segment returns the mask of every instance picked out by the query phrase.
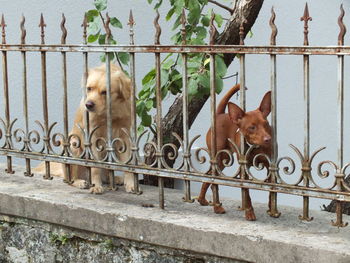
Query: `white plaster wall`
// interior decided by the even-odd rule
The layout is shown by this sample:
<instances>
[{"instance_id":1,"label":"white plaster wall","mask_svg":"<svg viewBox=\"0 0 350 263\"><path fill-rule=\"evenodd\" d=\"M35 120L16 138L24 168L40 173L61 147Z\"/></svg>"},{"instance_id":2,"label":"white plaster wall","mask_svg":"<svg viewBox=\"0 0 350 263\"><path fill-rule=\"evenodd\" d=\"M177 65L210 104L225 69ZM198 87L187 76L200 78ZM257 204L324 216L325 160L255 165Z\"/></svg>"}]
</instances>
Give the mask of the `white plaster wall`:
<instances>
[{"instance_id":1,"label":"white plaster wall","mask_svg":"<svg viewBox=\"0 0 350 263\"><path fill-rule=\"evenodd\" d=\"M39 43L40 39L39 19L40 13L44 14L46 25L46 43L50 44L59 43L61 35L60 25L62 12L66 15L68 32L67 43L82 43L81 25L84 12L92 8L92 1L82 0L69 1L65 0L50 1L38 0L21 0L7 1L1 0L0 12L4 13L7 25L7 43L18 43L20 38L19 23L22 14L26 15L27 43ZM327 158L336 161L337 127L336 107L337 69L337 58L328 56L320 56L310 58L311 74L311 151L323 146L328 146L315 160L315 164ZM297 158L288 146L289 142L301 148L303 144L303 79L302 56L281 56L277 58L278 66L277 78L278 100L278 138L281 156L287 155ZM266 0L252 31L254 37L246 39L246 45L269 45L270 33L269 23L271 6L274 6L277 15L276 22L278 29L277 44L282 45L299 45L303 43L303 23L299 20L303 14L305 1ZM152 44L154 36L153 22L154 14L152 7L142 0L131 1L109 1L109 13L122 21L125 29L113 31L120 43L129 43L127 25L129 11L131 7L136 21L135 34L135 43L140 44ZM336 45L339 30L337 23L341 1L309 0L309 10L313 19L310 23L310 45ZM270 88L270 58L265 55L247 55L247 110L257 107L263 95ZM60 54L48 54L47 59L50 121L59 123L57 130L60 130L62 121L62 101L61 58ZM34 120L42 120L41 77L40 54L28 54L28 69L29 107L31 128L39 128L34 124ZM9 55L9 80L11 104L11 117L22 119L22 64L20 54ZM68 54L69 110L71 118L81 96L80 81L83 68L81 54ZM154 65L153 55L137 55L136 61L137 69L137 85L140 89L142 76ZM200 134L205 134L208 128L209 103L198 117L190 133L191 137ZM162 27L161 43L169 43L172 34L164 21L166 8L161 9ZM289 196L281 198L283 204L301 205L301 198ZM222 195L240 197L239 190L224 188ZM349 77L346 73L345 88L345 102L349 101ZM90 58L90 67L98 64L99 54L92 54ZM349 144L349 135L350 125L345 123L345 146ZM229 69L229 74L239 71L239 64L236 60ZM254 193L253 200L264 200L266 193ZM349 103L345 104L345 120L349 119ZM204 146L204 136L194 146L199 147ZM0 115L4 116L4 104L1 100ZM226 80L226 88L231 87L234 80ZM345 149L345 162L349 161L349 150ZM315 209L321 203L312 199L312 205ZM345 13L349 11L350 3L344 2ZM169 105L173 99L169 97L164 104ZM350 59L346 58L346 70ZM345 15L345 24L350 20ZM349 45L348 36L344 42ZM23 122L19 120L18 125L21 126ZM198 190L198 184L193 188ZM232 100L238 102L237 98ZM224 94L225 90L218 98Z\"/></svg>"}]
</instances>

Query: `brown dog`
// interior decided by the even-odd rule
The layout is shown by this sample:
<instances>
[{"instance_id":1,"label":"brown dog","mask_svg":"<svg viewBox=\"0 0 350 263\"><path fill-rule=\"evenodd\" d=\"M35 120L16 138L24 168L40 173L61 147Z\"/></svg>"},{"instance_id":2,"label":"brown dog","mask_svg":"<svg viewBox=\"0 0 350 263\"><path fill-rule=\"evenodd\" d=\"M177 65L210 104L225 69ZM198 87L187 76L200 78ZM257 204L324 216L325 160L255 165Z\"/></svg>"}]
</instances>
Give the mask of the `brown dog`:
<instances>
[{"instance_id":1,"label":"brown dog","mask_svg":"<svg viewBox=\"0 0 350 263\"><path fill-rule=\"evenodd\" d=\"M96 127L98 127L91 137L91 147L93 155L99 160L105 156L106 151L99 151L96 144L99 138L106 139L107 135L107 125L106 112L107 108L106 93L106 65L102 65L89 70L86 86L86 99L82 98L76 113L73 127L70 134L76 134L71 138L71 143L80 146L71 146L73 156L79 157L83 151L84 143L84 135L81 129L85 129L84 120L84 112L88 109L89 115L90 132ZM123 128L129 131L131 124L131 106L130 102L131 90L131 81L118 66L110 65L111 78L112 125L112 139L119 138L125 141L126 151L122 153L115 151L118 159L124 162L129 158L130 152L130 142L128 137L122 130ZM91 168L91 178L93 186L89 189L91 193L100 194L105 192L101 182L108 182L107 174L107 170L98 168ZM76 165L71 165L71 174L73 181L73 186L80 188L88 188L86 168ZM126 191L131 193L134 189L134 182L132 173L124 173L124 178L115 177L116 184L124 184ZM65 166L56 163L51 163L51 175L62 176L67 179ZM35 172L42 173L46 170L42 163L40 166L35 169Z\"/></svg>"},{"instance_id":2,"label":"brown dog","mask_svg":"<svg viewBox=\"0 0 350 263\"><path fill-rule=\"evenodd\" d=\"M236 151L229 142L229 138L240 147L242 133L247 143L254 145L260 146L253 150L251 154L247 156L248 166L251 166L254 156L261 153L271 156L271 128L267 120L267 117L271 110L271 92L267 92L262 100L258 109L248 112L244 112L240 107L233 103L228 102L231 97L240 89L239 84L231 88L219 103L216 113L216 151L227 149L236 152ZM249 189L246 193L247 200L245 214L247 220L254 220L256 219L249 194ZM209 204L205 197L207 190L211 183L203 183L200 194L197 201L202 205L207 205ZM206 141L209 151L211 148L211 129L209 129L206 137ZM214 213L226 213L223 207L214 204ZM257 162L262 164L268 169L269 164L265 158L257 158ZM218 165L220 170L224 169L220 156L219 155ZM225 113L226 104L228 107L228 113Z\"/></svg>"}]
</instances>

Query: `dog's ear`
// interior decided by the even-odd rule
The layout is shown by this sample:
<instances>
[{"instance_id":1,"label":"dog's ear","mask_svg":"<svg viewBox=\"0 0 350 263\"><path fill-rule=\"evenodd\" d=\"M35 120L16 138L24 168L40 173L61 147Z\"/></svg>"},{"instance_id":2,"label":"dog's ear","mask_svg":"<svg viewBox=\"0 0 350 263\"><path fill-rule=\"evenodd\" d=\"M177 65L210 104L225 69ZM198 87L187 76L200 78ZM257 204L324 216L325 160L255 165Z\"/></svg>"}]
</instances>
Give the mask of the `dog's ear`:
<instances>
[{"instance_id":1,"label":"dog's ear","mask_svg":"<svg viewBox=\"0 0 350 263\"><path fill-rule=\"evenodd\" d=\"M120 93L123 98L128 99L130 98L131 94L131 80L127 77L124 75L122 76L121 76L119 80L120 80Z\"/></svg>"},{"instance_id":2,"label":"dog's ear","mask_svg":"<svg viewBox=\"0 0 350 263\"><path fill-rule=\"evenodd\" d=\"M239 121L244 117L245 113L240 107L233 103L229 102L228 105L228 110L229 116L232 122L238 124Z\"/></svg>"},{"instance_id":3,"label":"dog's ear","mask_svg":"<svg viewBox=\"0 0 350 263\"><path fill-rule=\"evenodd\" d=\"M112 70L111 77L112 81L115 86L117 94L124 99L129 99L131 95L131 82L129 78L120 70Z\"/></svg>"},{"instance_id":4,"label":"dog's ear","mask_svg":"<svg viewBox=\"0 0 350 263\"><path fill-rule=\"evenodd\" d=\"M264 95L264 96L259 107L259 109L262 113L265 119L270 113L271 111L271 90Z\"/></svg>"}]
</instances>

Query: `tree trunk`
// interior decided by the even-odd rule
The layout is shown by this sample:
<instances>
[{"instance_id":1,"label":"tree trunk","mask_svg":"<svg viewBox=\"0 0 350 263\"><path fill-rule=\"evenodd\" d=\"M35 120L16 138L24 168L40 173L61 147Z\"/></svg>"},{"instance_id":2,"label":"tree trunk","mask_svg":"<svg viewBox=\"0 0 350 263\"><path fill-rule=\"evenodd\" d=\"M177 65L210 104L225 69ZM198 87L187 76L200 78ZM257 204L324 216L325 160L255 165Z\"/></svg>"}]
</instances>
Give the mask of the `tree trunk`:
<instances>
[{"instance_id":1,"label":"tree trunk","mask_svg":"<svg viewBox=\"0 0 350 263\"><path fill-rule=\"evenodd\" d=\"M240 41L239 29L241 22L241 14L246 19L244 26L244 38L251 29L261 9L264 0L238 0L235 5L236 7L226 24L223 32L216 37L215 44L222 45L238 45ZM182 139L183 137L183 129L182 120L183 122L182 111L183 104L182 101L182 95L180 95L175 100L168 112L162 120L163 130L163 137L168 142L174 143L179 148L179 144L171 134L173 132L178 133ZM194 121L209 97L209 95L206 95L201 98L193 98L189 104L188 110L189 128L191 127ZM144 175L144 184L157 185L158 181L154 176ZM231 64L236 54L224 54L224 60L227 66ZM164 183L165 187L173 188L174 184L173 179L165 178ZM152 164L151 160L145 161Z\"/></svg>"}]
</instances>

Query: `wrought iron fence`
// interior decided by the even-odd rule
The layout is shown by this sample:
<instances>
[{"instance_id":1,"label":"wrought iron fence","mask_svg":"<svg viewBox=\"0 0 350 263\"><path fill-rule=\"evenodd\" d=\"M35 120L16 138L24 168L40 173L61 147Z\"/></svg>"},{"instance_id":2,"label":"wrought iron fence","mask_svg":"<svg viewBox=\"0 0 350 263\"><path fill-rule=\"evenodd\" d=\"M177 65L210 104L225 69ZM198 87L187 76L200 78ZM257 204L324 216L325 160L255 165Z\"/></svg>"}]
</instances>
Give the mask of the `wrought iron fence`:
<instances>
[{"instance_id":1,"label":"wrought iron fence","mask_svg":"<svg viewBox=\"0 0 350 263\"><path fill-rule=\"evenodd\" d=\"M309 197L337 200L337 220L332 224L339 227L346 226L342 219L342 205L350 200L350 185L346 181L346 171L350 164L344 162L344 57L350 55L350 47L344 45L345 27L343 23L344 11L342 7L338 22L340 30L337 46L309 46L308 37L308 23L311 19L306 5L304 15L300 18L304 23L304 43L300 46L276 46L277 27L274 22L275 14L272 8L270 24L272 30L270 44L265 46L244 46L244 22L243 18L240 29L241 45L222 46L213 44L215 28L212 20L209 46L192 46L186 45L185 37L186 33L184 18L182 31L183 45L161 45L159 40L160 28L158 22L159 14L155 20L156 33L154 45L134 45L134 21L131 13L129 22L130 30L130 45L88 45L86 41L87 37L87 19L83 24L83 36L84 42L80 45L66 44L67 33L64 14L61 22L62 36L60 44L52 45L45 43L45 23L42 15L40 20L41 44L26 44L25 18L21 22L21 44L7 44L6 40L4 15L1 20L2 34L2 41L0 48L2 55L4 110L5 116L1 119L0 139L2 143L0 153L7 158L7 173L13 173L12 158L24 158L26 163L26 176L32 176L31 160L45 161L46 169L45 179L50 179L50 162L59 162L64 164L68 169L70 165L83 165L89 170L93 167L130 172L134 174L137 193L138 186L138 174L153 175L159 177L159 206L164 209L164 177L179 179L185 182L185 201L191 201L191 181L230 186L244 189L256 189L270 192L271 198L270 214L278 217L277 202L277 193L303 196L303 213L300 220L312 220L309 214ZM193 53L204 53L210 56L210 96L212 139L212 145L216 143L216 127L215 60L217 55L226 53L239 54L240 68L240 85L245 88L245 54L268 55L271 61L271 80L270 84L272 97L271 109L272 145L272 156L262 155L270 164L264 179L256 177L254 171L261 168L256 162L250 167L246 161L255 146L242 147L231 141L231 145L235 152L225 150L217 151L215 146L210 149L203 148L197 149L195 155L191 154L192 147L198 136L189 139L188 102L187 56ZM84 150L80 156L73 156L71 149L76 146L71 141L73 136L68 130L67 89L67 53L82 53L84 68L83 86L87 79L88 73L88 55L93 52L106 54L107 87L107 122L111 121L110 61L108 52L128 52L130 56L130 76L132 84L131 109L131 131L124 130L130 141L122 143L130 149L130 156L123 163L116 154L115 140L123 141L119 138L112 138L112 129L109 125L105 141L106 156L99 158L93 154L91 136L97 127L89 127L89 115L86 110L84 117ZM325 160L319 163L316 171L310 169L314 158L325 146L311 153L310 146L310 88L309 57L316 55L327 55L338 56L338 155L336 161ZM277 57L284 55L303 56L304 102L304 146L302 150L290 145L299 157L299 161L288 156L283 158L278 155L277 136L277 88L276 79ZM183 136L173 133L180 146L170 143L162 143L162 113L160 56L163 52L181 54L183 67ZM140 53L149 53L155 55L156 85L156 141L145 142L147 147L141 147L140 142L145 132L138 136L136 112L135 57ZM55 123L50 122L48 115L48 93L46 55L50 52L61 53L62 61L63 116L64 120L62 133L52 133ZM35 120L40 130L29 130L27 70L27 52L41 53L42 99L43 121ZM22 57L23 75L23 113L24 127L16 128L17 119L10 116L9 76L7 56L9 52L20 52ZM224 168L232 166L237 170L234 174L225 174L218 163L218 156L224 153L228 156L223 164ZM209 167L207 171L199 171L193 164L193 158L202 163L207 163ZM145 163L140 153L149 156L149 147L154 153L154 163ZM330 187L321 187L316 179L331 178L333 182ZM180 164L176 167L170 167L165 158L179 158ZM241 88L240 93L241 108L245 110L245 89ZM296 183L288 183L282 175L295 176ZM219 202L217 189L213 194L214 202ZM323 168L326 164L334 168L333 173ZM301 163L301 171L296 170L297 161ZM200 154L206 151L210 158L205 158ZM165 155L166 149L171 149L171 154ZM288 166L282 167L281 162L288 162ZM107 21L107 40L110 35ZM22 147L15 147L14 142L20 143ZM40 145L40 149L36 151L34 145ZM62 149L57 152L57 145ZM69 175L65 180L70 181Z\"/></svg>"}]
</instances>

